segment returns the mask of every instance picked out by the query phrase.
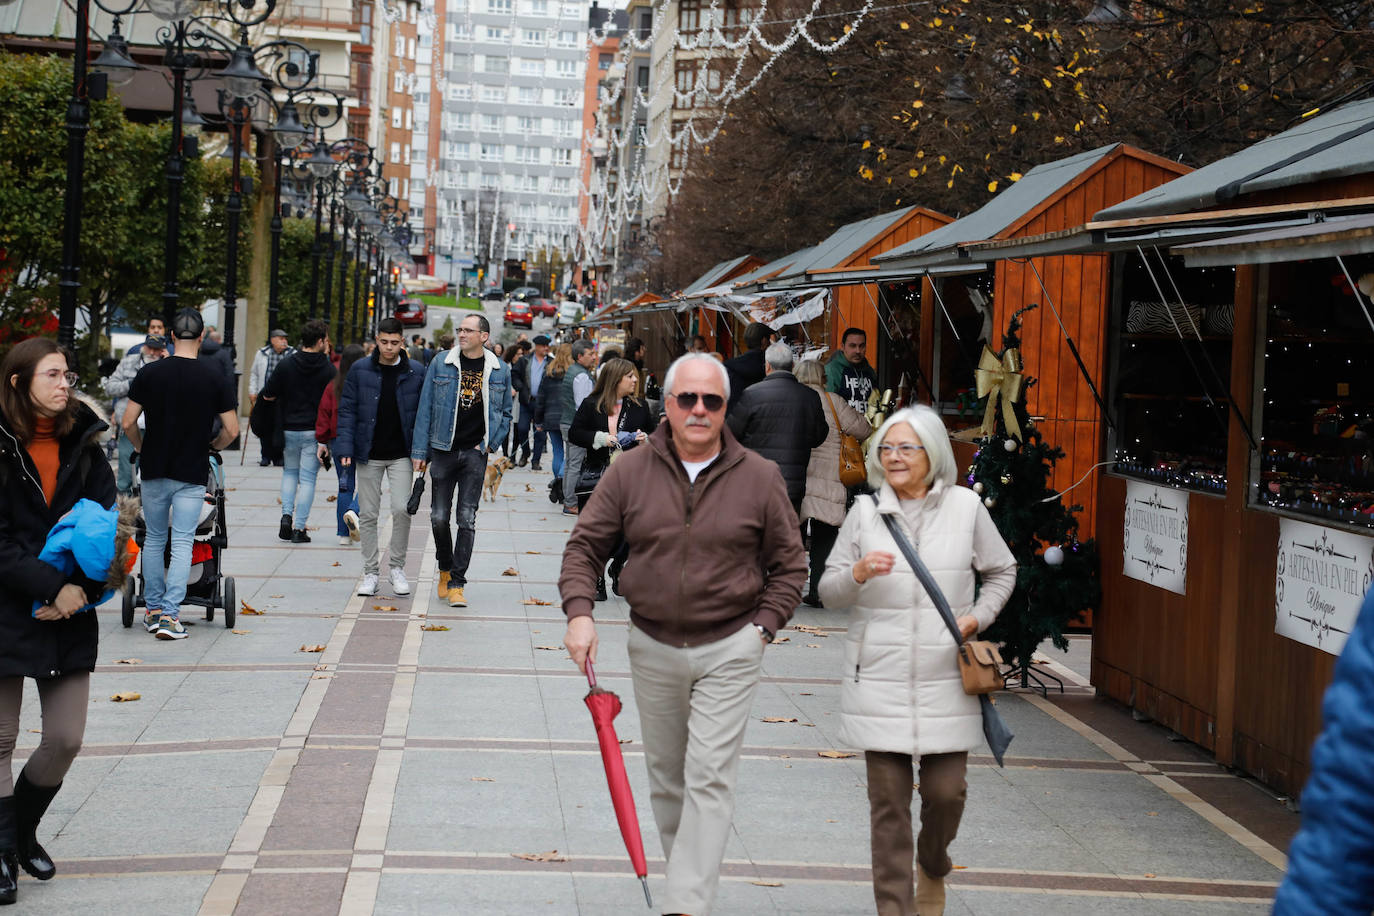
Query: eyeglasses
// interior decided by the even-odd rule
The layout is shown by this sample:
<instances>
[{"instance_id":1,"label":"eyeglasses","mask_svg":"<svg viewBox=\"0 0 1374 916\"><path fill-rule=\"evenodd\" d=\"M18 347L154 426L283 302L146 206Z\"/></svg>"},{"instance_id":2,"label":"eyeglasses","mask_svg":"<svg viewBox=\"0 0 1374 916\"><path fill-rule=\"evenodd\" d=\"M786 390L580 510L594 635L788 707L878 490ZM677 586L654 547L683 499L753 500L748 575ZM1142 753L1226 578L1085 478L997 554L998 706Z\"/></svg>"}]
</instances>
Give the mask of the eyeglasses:
<instances>
[{"instance_id":1,"label":"eyeglasses","mask_svg":"<svg viewBox=\"0 0 1374 916\"><path fill-rule=\"evenodd\" d=\"M681 410L690 411L696 407L699 398L704 408L709 412L715 412L721 410L725 405L725 398L717 394L699 394L695 392L672 394Z\"/></svg>"},{"instance_id":2,"label":"eyeglasses","mask_svg":"<svg viewBox=\"0 0 1374 916\"><path fill-rule=\"evenodd\" d=\"M885 458L894 455L899 455L901 458L909 460L914 458L917 453L925 450L925 446L909 443L902 443L898 445L881 444L877 447L881 457Z\"/></svg>"},{"instance_id":3,"label":"eyeglasses","mask_svg":"<svg viewBox=\"0 0 1374 916\"><path fill-rule=\"evenodd\" d=\"M56 384L59 379L64 379L69 387L75 387L79 380L78 374L72 371L67 371L55 369L51 369L37 374L47 380L49 384Z\"/></svg>"}]
</instances>

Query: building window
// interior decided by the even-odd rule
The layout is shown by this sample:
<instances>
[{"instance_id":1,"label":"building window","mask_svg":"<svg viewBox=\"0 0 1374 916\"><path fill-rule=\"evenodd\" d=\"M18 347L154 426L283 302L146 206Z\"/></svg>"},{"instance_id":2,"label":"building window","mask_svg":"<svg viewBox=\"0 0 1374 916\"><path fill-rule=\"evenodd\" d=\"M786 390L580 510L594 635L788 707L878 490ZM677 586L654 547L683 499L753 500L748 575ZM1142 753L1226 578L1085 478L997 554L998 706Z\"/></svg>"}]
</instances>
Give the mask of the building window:
<instances>
[{"instance_id":1,"label":"building window","mask_svg":"<svg viewBox=\"0 0 1374 916\"><path fill-rule=\"evenodd\" d=\"M578 94L576 90L570 89L556 89L554 92L554 104L560 106L575 107L578 103Z\"/></svg>"},{"instance_id":2,"label":"building window","mask_svg":"<svg viewBox=\"0 0 1374 916\"><path fill-rule=\"evenodd\" d=\"M405 50L405 37L398 33L395 37L395 48L394 53L396 57L403 59Z\"/></svg>"},{"instance_id":3,"label":"building window","mask_svg":"<svg viewBox=\"0 0 1374 916\"><path fill-rule=\"evenodd\" d=\"M537 164L540 160L540 150L538 147L526 146L516 146L516 161L521 163L530 164Z\"/></svg>"},{"instance_id":4,"label":"building window","mask_svg":"<svg viewBox=\"0 0 1374 916\"><path fill-rule=\"evenodd\" d=\"M684 150L677 148L671 149L669 166L671 170L680 170L685 167L686 159L686 155Z\"/></svg>"},{"instance_id":5,"label":"building window","mask_svg":"<svg viewBox=\"0 0 1374 916\"><path fill-rule=\"evenodd\" d=\"M470 145L466 142L449 142L446 146L447 158L454 160L464 160L469 158L470 154Z\"/></svg>"},{"instance_id":6,"label":"building window","mask_svg":"<svg viewBox=\"0 0 1374 916\"><path fill-rule=\"evenodd\" d=\"M557 177L552 179L550 189L550 193L557 195L565 195L570 193L570 179L566 177Z\"/></svg>"},{"instance_id":7,"label":"building window","mask_svg":"<svg viewBox=\"0 0 1374 916\"><path fill-rule=\"evenodd\" d=\"M392 142L390 145L390 163L399 164L401 160L401 144L398 142Z\"/></svg>"},{"instance_id":8,"label":"building window","mask_svg":"<svg viewBox=\"0 0 1374 916\"><path fill-rule=\"evenodd\" d=\"M494 190L498 188L500 184L500 176L493 173L483 173L481 177L480 184L481 189L486 190Z\"/></svg>"},{"instance_id":9,"label":"building window","mask_svg":"<svg viewBox=\"0 0 1374 916\"><path fill-rule=\"evenodd\" d=\"M634 146L641 147L647 143L647 128L645 122L640 121L635 124L634 131Z\"/></svg>"},{"instance_id":10,"label":"building window","mask_svg":"<svg viewBox=\"0 0 1374 916\"><path fill-rule=\"evenodd\" d=\"M482 102L495 103L504 103L506 99L506 91L504 87L498 86L484 86L481 95Z\"/></svg>"},{"instance_id":11,"label":"building window","mask_svg":"<svg viewBox=\"0 0 1374 916\"><path fill-rule=\"evenodd\" d=\"M701 5L700 0L679 0L679 31L685 33L698 31L701 26Z\"/></svg>"},{"instance_id":12,"label":"building window","mask_svg":"<svg viewBox=\"0 0 1374 916\"><path fill-rule=\"evenodd\" d=\"M472 33L470 24L466 22L451 22L451 40L459 41L463 41L471 39Z\"/></svg>"},{"instance_id":13,"label":"building window","mask_svg":"<svg viewBox=\"0 0 1374 916\"><path fill-rule=\"evenodd\" d=\"M567 77L574 77L578 75L579 67L581 62L577 60L571 60L561 59L556 61L556 72L558 76Z\"/></svg>"},{"instance_id":14,"label":"building window","mask_svg":"<svg viewBox=\"0 0 1374 916\"><path fill-rule=\"evenodd\" d=\"M520 74L525 75L533 75L538 76L544 74L544 61L541 59L521 58L519 70Z\"/></svg>"},{"instance_id":15,"label":"building window","mask_svg":"<svg viewBox=\"0 0 1374 916\"><path fill-rule=\"evenodd\" d=\"M498 132L502 131L504 126L501 115L491 114L483 114L481 121L481 130L485 132Z\"/></svg>"},{"instance_id":16,"label":"building window","mask_svg":"<svg viewBox=\"0 0 1374 916\"><path fill-rule=\"evenodd\" d=\"M502 27L492 26L485 26L485 40L490 41L503 42L507 40L508 35L506 29Z\"/></svg>"},{"instance_id":17,"label":"building window","mask_svg":"<svg viewBox=\"0 0 1374 916\"><path fill-rule=\"evenodd\" d=\"M512 0L486 0L487 4L487 11L490 13L510 13L512 10Z\"/></svg>"},{"instance_id":18,"label":"building window","mask_svg":"<svg viewBox=\"0 0 1374 916\"><path fill-rule=\"evenodd\" d=\"M391 177L388 181L388 193L393 197L397 197L400 189L400 180L396 177Z\"/></svg>"},{"instance_id":19,"label":"building window","mask_svg":"<svg viewBox=\"0 0 1374 916\"><path fill-rule=\"evenodd\" d=\"M521 31L521 43L528 46L542 46L545 42L545 34L542 30L525 28Z\"/></svg>"},{"instance_id":20,"label":"building window","mask_svg":"<svg viewBox=\"0 0 1374 916\"><path fill-rule=\"evenodd\" d=\"M416 40L413 38L408 39L407 52L407 58L413 60L415 59L416 53Z\"/></svg>"},{"instance_id":21,"label":"building window","mask_svg":"<svg viewBox=\"0 0 1374 916\"><path fill-rule=\"evenodd\" d=\"M483 67L485 73L504 73L509 72L509 61L507 57L502 55L485 55Z\"/></svg>"},{"instance_id":22,"label":"building window","mask_svg":"<svg viewBox=\"0 0 1374 916\"><path fill-rule=\"evenodd\" d=\"M539 92L537 88L533 87L518 87L518 102L521 104L539 104Z\"/></svg>"},{"instance_id":23,"label":"building window","mask_svg":"<svg viewBox=\"0 0 1374 916\"><path fill-rule=\"evenodd\" d=\"M652 11L646 10L640 12L639 16L638 37L641 41L648 39L652 32Z\"/></svg>"},{"instance_id":24,"label":"building window","mask_svg":"<svg viewBox=\"0 0 1374 916\"><path fill-rule=\"evenodd\" d=\"M502 160L503 147L499 144L494 144L482 143L480 148L481 152L481 161L498 162Z\"/></svg>"},{"instance_id":25,"label":"building window","mask_svg":"<svg viewBox=\"0 0 1374 916\"><path fill-rule=\"evenodd\" d=\"M602 53L598 55L598 70L605 71L609 69L614 60L614 54Z\"/></svg>"},{"instance_id":26,"label":"building window","mask_svg":"<svg viewBox=\"0 0 1374 916\"><path fill-rule=\"evenodd\" d=\"M517 127L520 132L527 135L539 132L541 119L536 117L521 116L517 118Z\"/></svg>"},{"instance_id":27,"label":"building window","mask_svg":"<svg viewBox=\"0 0 1374 916\"><path fill-rule=\"evenodd\" d=\"M414 126L414 108L407 108L405 112L404 123L404 129L409 130L413 130Z\"/></svg>"},{"instance_id":28,"label":"building window","mask_svg":"<svg viewBox=\"0 0 1374 916\"><path fill-rule=\"evenodd\" d=\"M572 150L568 149L555 149L553 152L553 164L565 166L572 164Z\"/></svg>"},{"instance_id":29,"label":"building window","mask_svg":"<svg viewBox=\"0 0 1374 916\"><path fill-rule=\"evenodd\" d=\"M557 41L557 46L565 48L571 48L576 47L577 41L577 32L568 30L562 30L558 32Z\"/></svg>"},{"instance_id":30,"label":"building window","mask_svg":"<svg viewBox=\"0 0 1374 916\"><path fill-rule=\"evenodd\" d=\"M391 126L397 129L401 128L401 122L402 114L400 108L392 108L391 113Z\"/></svg>"},{"instance_id":31,"label":"building window","mask_svg":"<svg viewBox=\"0 0 1374 916\"><path fill-rule=\"evenodd\" d=\"M570 119L557 119L555 122L555 136L559 138L571 138L575 136L576 126L576 122Z\"/></svg>"},{"instance_id":32,"label":"building window","mask_svg":"<svg viewBox=\"0 0 1374 916\"><path fill-rule=\"evenodd\" d=\"M548 4L547 0L531 0L529 7L531 14L535 15L544 16L548 15Z\"/></svg>"},{"instance_id":33,"label":"building window","mask_svg":"<svg viewBox=\"0 0 1374 916\"><path fill-rule=\"evenodd\" d=\"M411 161L411 148L409 144L405 144L403 148L403 164L409 165Z\"/></svg>"},{"instance_id":34,"label":"building window","mask_svg":"<svg viewBox=\"0 0 1374 916\"><path fill-rule=\"evenodd\" d=\"M470 100L472 97L472 86L469 84L451 84L448 88L448 97L452 100Z\"/></svg>"},{"instance_id":35,"label":"building window","mask_svg":"<svg viewBox=\"0 0 1374 916\"><path fill-rule=\"evenodd\" d=\"M450 129L461 130L472 130L472 116L470 112L454 112L449 114L449 123Z\"/></svg>"},{"instance_id":36,"label":"building window","mask_svg":"<svg viewBox=\"0 0 1374 916\"><path fill-rule=\"evenodd\" d=\"M393 75L393 91L398 93L405 92L405 72L397 70Z\"/></svg>"},{"instance_id":37,"label":"building window","mask_svg":"<svg viewBox=\"0 0 1374 916\"><path fill-rule=\"evenodd\" d=\"M636 68L636 87L643 93L648 93L650 82L650 68L646 65L641 65Z\"/></svg>"}]
</instances>

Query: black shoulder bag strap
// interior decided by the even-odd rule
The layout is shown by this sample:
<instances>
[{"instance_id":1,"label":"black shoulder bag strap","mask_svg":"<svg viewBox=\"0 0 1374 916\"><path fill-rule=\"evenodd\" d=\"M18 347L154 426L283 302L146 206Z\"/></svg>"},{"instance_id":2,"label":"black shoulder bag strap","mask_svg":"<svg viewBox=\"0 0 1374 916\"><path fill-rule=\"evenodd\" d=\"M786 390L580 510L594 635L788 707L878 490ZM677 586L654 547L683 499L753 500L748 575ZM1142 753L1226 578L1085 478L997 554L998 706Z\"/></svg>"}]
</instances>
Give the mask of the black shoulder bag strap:
<instances>
[{"instance_id":1,"label":"black shoulder bag strap","mask_svg":"<svg viewBox=\"0 0 1374 916\"><path fill-rule=\"evenodd\" d=\"M953 636L956 646L965 642L947 600L894 517L878 512L897 546L934 603ZM999 766L1003 766L1004 754L1015 734L1005 724L989 695L980 693L979 698L982 716L984 736ZM878 507L877 495L872 496L876 512Z\"/></svg>"}]
</instances>

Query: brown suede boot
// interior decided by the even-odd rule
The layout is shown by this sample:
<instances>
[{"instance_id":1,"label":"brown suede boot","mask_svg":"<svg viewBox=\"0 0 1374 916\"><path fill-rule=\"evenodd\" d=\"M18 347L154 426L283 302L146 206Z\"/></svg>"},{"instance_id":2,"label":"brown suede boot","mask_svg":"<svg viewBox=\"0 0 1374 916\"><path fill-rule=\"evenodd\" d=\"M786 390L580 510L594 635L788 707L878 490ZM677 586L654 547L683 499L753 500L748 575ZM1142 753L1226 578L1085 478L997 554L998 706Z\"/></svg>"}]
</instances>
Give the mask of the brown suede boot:
<instances>
[{"instance_id":1,"label":"brown suede boot","mask_svg":"<svg viewBox=\"0 0 1374 916\"><path fill-rule=\"evenodd\" d=\"M943 877L935 878L928 875L918 863L917 868L916 897L915 896L917 916L943 916L945 903L945 889Z\"/></svg>"}]
</instances>

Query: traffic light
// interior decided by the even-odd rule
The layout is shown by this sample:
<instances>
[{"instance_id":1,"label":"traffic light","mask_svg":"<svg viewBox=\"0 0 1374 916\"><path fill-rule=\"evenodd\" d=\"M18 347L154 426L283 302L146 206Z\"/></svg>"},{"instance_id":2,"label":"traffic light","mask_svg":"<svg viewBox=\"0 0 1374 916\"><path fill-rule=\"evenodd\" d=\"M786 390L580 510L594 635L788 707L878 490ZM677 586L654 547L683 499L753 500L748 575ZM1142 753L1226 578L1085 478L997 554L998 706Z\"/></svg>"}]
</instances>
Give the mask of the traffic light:
<instances>
[{"instance_id":1,"label":"traffic light","mask_svg":"<svg viewBox=\"0 0 1374 916\"><path fill-rule=\"evenodd\" d=\"M520 263L520 268L522 272L526 271L527 267L527 263L524 259Z\"/></svg>"}]
</instances>

